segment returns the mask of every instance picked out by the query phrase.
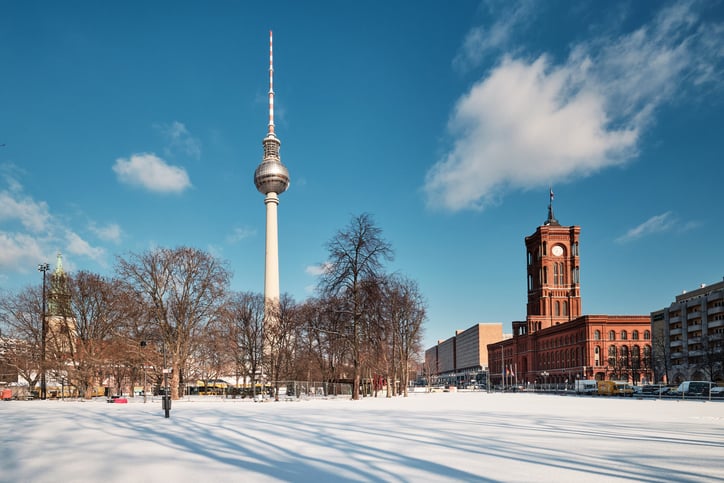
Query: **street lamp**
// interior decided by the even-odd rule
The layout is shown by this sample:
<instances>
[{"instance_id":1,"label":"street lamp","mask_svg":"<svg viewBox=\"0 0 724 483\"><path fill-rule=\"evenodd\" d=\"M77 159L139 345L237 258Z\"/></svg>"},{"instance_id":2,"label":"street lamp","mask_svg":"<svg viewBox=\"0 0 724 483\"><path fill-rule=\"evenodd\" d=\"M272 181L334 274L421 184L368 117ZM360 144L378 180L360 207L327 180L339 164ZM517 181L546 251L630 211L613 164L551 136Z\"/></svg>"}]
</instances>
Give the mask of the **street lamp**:
<instances>
[{"instance_id":1,"label":"street lamp","mask_svg":"<svg viewBox=\"0 0 724 483\"><path fill-rule=\"evenodd\" d=\"M46 373L45 367L46 365L46 346L47 328L46 305L46 273L50 268L49 263L42 263L38 265L38 271L42 272L42 310L41 317L42 315L41 330L41 399L45 400L47 396Z\"/></svg>"},{"instance_id":2,"label":"street lamp","mask_svg":"<svg viewBox=\"0 0 724 483\"><path fill-rule=\"evenodd\" d=\"M544 371L540 374L544 377L544 385L545 389L543 390L547 390L547 378L550 374L546 371Z\"/></svg>"},{"instance_id":3,"label":"street lamp","mask_svg":"<svg viewBox=\"0 0 724 483\"><path fill-rule=\"evenodd\" d=\"M167 363L165 347L165 342L162 338L163 369L162 369L164 389L162 397L162 408L164 412L165 419L170 417L169 413L171 408L171 396L169 395L168 378L169 369L166 367ZM145 383L146 376L144 364L144 402L146 402L146 388ZM148 341L143 340L140 342L141 347L146 347Z\"/></svg>"}]
</instances>

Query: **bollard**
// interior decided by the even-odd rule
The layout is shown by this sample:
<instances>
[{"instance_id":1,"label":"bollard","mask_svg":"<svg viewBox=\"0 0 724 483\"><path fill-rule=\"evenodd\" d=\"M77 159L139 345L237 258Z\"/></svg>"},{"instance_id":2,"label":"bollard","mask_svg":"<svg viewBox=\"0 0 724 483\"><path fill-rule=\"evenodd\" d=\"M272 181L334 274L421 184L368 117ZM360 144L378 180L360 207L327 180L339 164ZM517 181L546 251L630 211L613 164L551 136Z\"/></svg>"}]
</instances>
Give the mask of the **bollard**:
<instances>
[{"instance_id":1,"label":"bollard","mask_svg":"<svg viewBox=\"0 0 724 483\"><path fill-rule=\"evenodd\" d=\"M163 394L162 399L162 409L164 410L165 414L165 418L169 418L169 413L171 409L171 399L170 395Z\"/></svg>"}]
</instances>

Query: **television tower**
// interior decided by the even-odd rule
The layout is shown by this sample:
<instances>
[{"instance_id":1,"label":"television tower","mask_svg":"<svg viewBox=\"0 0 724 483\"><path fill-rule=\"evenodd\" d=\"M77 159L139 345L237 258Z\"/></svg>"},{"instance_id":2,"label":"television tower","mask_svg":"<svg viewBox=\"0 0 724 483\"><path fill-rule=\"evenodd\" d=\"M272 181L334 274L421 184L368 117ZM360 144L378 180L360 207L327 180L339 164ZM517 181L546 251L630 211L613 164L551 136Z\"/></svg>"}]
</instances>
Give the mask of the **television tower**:
<instances>
[{"instance_id":1,"label":"television tower","mask_svg":"<svg viewBox=\"0 0 724 483\"><path fill-rule=\"evenodd\" d=\"M269 117L268 132L263 141L263 149L264 153L262 163L255 169L254 182L257 190L265 195L266 215L265 283L264 288L265 307L270 304L278 304L280 298L279 279L278 244L277 209L279 202L278 195L286 191L290 183L288 170L281 162L279 154L281 141L275 136L274 118L273 63L273 43L272 30L269 34L270 45L269 68Z\"/></svg>"}]
</instances>

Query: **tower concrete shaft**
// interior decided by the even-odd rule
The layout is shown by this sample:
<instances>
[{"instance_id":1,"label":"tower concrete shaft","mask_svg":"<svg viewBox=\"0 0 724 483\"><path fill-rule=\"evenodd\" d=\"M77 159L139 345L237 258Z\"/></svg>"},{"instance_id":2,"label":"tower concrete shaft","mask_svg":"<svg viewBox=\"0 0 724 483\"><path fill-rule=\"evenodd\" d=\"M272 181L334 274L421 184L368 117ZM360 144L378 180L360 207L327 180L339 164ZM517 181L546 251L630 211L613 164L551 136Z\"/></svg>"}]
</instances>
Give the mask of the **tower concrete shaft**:
<instances>
[{"instance_id":1,"label":"tower concrete shaft","mask_svg":"<svg viewBox=\"0 0 724 483\"><path fill-rule=\"evenodd\" d=\"M277 211L279 199L276 193L270 192L265 196L266 214L266 239L265 262L265 274L264 295L266 303L278 303L280 296L279 271L278 250L278 234Z\"/></svg>"}]
</instances>

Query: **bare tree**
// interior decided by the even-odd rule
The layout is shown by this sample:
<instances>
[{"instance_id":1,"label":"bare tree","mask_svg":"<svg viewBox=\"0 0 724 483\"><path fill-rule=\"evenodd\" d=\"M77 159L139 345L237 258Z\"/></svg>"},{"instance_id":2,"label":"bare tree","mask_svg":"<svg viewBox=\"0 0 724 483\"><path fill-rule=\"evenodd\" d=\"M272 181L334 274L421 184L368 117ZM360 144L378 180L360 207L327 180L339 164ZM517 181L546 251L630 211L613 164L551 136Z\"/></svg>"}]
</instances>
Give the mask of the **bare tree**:
<instances>
[{"instance_id":1,"label":"bare tree","mask_svg":"<svg viewBox=\"0 0 724 483\"><path fill-rule=\"evenodd\" d=\"M193 248L181 247L174 249L161 248L138 254L131 253L127 259L119 258L117 269L119 276L128 283L134 291L138 301L145 308L148 319L157 328L171 362L172 371L171 382L171 397L178 400L182 374L185 369L195 340L209 321L218 316L228 285L230 275L224 264L206 252Z\"/></svg>"},{"instance_id":2,"label":"bare tree","mask_svg":"<svg viewBox=\"0 0 724 483\"><path fill-rule=\"evenodd\" d=\"M655 371L655 383L664 380L669 384L671 381L670 377L671 367L671 351L668 339L665 337L663 325L652 327L652 364Z\"/></svg>"},{"instance_id":3,"label":"bare tree","mask_svg":"<svg viewBox=\"0 0 724 483\"><path fill-rule=\"evenodd\" d=\"M401 386L404 396L408 396L408 391L410 367L415 363L416 357L421 349L423 326L426 316L425 304L416 283L411 280L400 277L392 277L386 286L389 311L389 321L393 334L393 360L400 371L395 370L395 377L399 371Z\"/></svg>"},{"instance_id":4,"label":"bare tree","mask_svg":"<svg viewBox=\"0 0 724 483\"><path fill-rule=\"evenodd\" d=\"M370 215L363 214L353 218L348 227L335 235L326 245L329 251L328 268L319 281L322 293L340 302L336 309L346 316L346 334L351 352L353 371L352 399L357 400L360 394L362 333L361 326L364 307L362 282L380 279L383 275L383 261L393 259L392 247L382 237L381 231L374 223Z\"/></svg>"},{"instance_id":5,"label":"bare tree","mask_svg":"<svg viewBox=\"0 0 724 483\"><path fill-rule=\"evenodd\" d=\"M28 287L15 294L6 293L0 299L0 321L3 326L3 334L6 340L3 350L5 362L17 371L19 376L29 383L31 390L35 389L40 379L41 369L42 317L42 294L40 289L35 287Z\"/></svg>"},{"instance_id":6,"label":"bare tree","mask_svg":"<svg viewBox=\"0 0 724 483\"><path fill-rule=\"evenodd\" d=\"M238 387L240 377L244 380L251 380L254 395L256 395L255 383L262 367L263 353L263 328L265 303L263 295L247 292L234 292L229 295L225 304L219 323L221 337L226 341L225 349L233 366Z\"/></svg>"},{"instance_id":7,"label":"bare tree","mask_svg":"<svg viewBox=\"0 0 724 483\"><path fill-rule=\"evenodd\" d=\"M70 315L73 322L63 326L74 329L63 333L62 335L70 338L61 345L68 349L65 353L67 357L67 367L70 381L87 399L94 394L93 388L99 384L98 375L103 372L103 366L107 364L113 353L117 352L113 345L113 336L127 321L129 307L122 292L120 283L90 272L82 271L69 277L67 286L70 297Z\"/></svg>"},{"instance_id":8,"label":"bare tree","mask_svg":"<svg viewBox=\"0 0 724 483\"><path fill-rule=\"evenodd\" d=\"M275 306L276 310L273 319L276 323L265 326L264 335L269 352L269 364L270 376L274 389L274 397L278 401L279 391L279 383L282 378L288 378L292 372L291 366L294 360L296 347L300 334L299 308L291 296L284 294Z\"/></svg>"}]
</instances>

